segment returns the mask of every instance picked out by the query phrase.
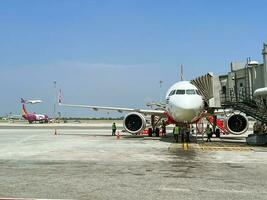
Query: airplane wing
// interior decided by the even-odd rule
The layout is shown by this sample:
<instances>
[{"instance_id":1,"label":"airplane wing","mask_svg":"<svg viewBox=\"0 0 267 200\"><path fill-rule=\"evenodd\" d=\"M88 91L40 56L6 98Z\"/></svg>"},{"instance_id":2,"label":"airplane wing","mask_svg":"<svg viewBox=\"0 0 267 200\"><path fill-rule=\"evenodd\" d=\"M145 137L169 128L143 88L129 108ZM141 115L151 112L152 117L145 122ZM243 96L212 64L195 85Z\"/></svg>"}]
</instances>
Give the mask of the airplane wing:
<instances>
[{"instance_id":1,"label":"airplane wing","mask_svg":"<svg viewBox=\"0 0 267 200\"><path fill-rule=\"evenodd\" d=\"M91 109L95 111L102 110L107 110L121 112L119 113L126 112L136 112L141 113L145 115L152 115L161 116L165 116L165 110L154 110L136 109L129 108L111 107L94 106L88 105L79 105L67 104L59 103L60 106L72 107L81 108L87 108Z\"/></svg>"}]
</instances>

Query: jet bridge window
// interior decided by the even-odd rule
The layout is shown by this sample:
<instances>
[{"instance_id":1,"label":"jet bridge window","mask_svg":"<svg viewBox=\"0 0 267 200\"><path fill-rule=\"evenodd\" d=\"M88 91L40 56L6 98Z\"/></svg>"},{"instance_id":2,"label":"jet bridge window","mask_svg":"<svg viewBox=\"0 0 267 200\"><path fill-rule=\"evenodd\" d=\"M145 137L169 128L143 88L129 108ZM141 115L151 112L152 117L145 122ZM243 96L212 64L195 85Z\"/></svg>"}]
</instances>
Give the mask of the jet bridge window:
<instances>
[{"instance_id":1,"label":"jet bridge window","mask_svg":"<svg viewBox=\"0 0 267 200\"><path fill-rule=\"evenodd\" d=\"M191 95L196 94L195 90L193 89L188 89L187 91L186 89L186 94Z\"/></svg>"},{"instance_id":2,"label":"jet bridge window","mask_svg":"<svg viewBox=\"0 0 267 200\"><path fill-rule=\"evenodd\" d=\"M176 94L178 95L182 95L185 94L185 90L176 90Z\"/></svg>"}]
</instances>

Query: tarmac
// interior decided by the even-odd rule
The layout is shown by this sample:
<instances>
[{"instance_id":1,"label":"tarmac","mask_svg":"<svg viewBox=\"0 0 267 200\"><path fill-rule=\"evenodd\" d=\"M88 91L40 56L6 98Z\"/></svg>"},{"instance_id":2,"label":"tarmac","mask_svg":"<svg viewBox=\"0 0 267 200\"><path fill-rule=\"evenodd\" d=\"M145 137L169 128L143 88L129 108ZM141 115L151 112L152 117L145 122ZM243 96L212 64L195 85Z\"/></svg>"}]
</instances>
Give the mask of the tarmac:
<instances>
[{"instance_id":1,"label":"tarmac","mask_svg":"<svg viewBox=\"0 0 267 200\"><path fill-rule=\"evenodd\" d=\"M189 150L184 150L183 145L174 143L171 134L163 138L151 137L132 137L123 132L119 138L111 135L111 131L106 127L94 129L73 128L65 129L57 129L57 136L55 130L42 127L36 128L15 128L0 126L0 198L53 199L163 199L217 199L266 199L267 193L267 147L254 147L246 145L244 137L227 136L221 139L215 139L210 143L202 142L200 137L197 143L189 143Z\"/></svg>"}]
</instances>

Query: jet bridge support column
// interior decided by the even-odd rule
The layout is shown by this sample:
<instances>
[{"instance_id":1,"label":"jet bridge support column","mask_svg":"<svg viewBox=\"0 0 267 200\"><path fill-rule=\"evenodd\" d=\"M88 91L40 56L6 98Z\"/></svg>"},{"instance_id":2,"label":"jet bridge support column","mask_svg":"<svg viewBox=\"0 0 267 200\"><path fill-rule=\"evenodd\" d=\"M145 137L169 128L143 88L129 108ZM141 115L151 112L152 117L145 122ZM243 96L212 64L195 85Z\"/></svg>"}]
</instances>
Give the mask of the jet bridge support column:
<instances>
[{"instance_id":1,"label":"jet bridge support column","mask_svg":"<svg viewBox=\"0 0 267 200\"><path fill-rule=\"evenodd\" d=\"M267 71L267 43L264 43L263 49L262 53L264 62L263 73L264 87L267 87L267 75L266 77Z\"/></svg>"}]
</instances>

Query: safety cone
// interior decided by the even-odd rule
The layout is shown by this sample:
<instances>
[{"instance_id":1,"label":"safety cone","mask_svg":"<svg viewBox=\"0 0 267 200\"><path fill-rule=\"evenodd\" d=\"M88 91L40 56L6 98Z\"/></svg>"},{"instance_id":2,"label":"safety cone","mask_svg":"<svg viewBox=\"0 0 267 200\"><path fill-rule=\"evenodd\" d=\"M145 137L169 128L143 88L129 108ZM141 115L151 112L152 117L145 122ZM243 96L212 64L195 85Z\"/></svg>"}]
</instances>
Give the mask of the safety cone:
<instances>
[{"instance_id":1,"label":"safety cone","mask_svg":"<svg viewBox=\"0 0 267 200\"><path fill-rule=\"evenodd\" d=\"M117 139L120 139L120 134L118 130L117 135Z\"/></svg>"}]
</instances>

